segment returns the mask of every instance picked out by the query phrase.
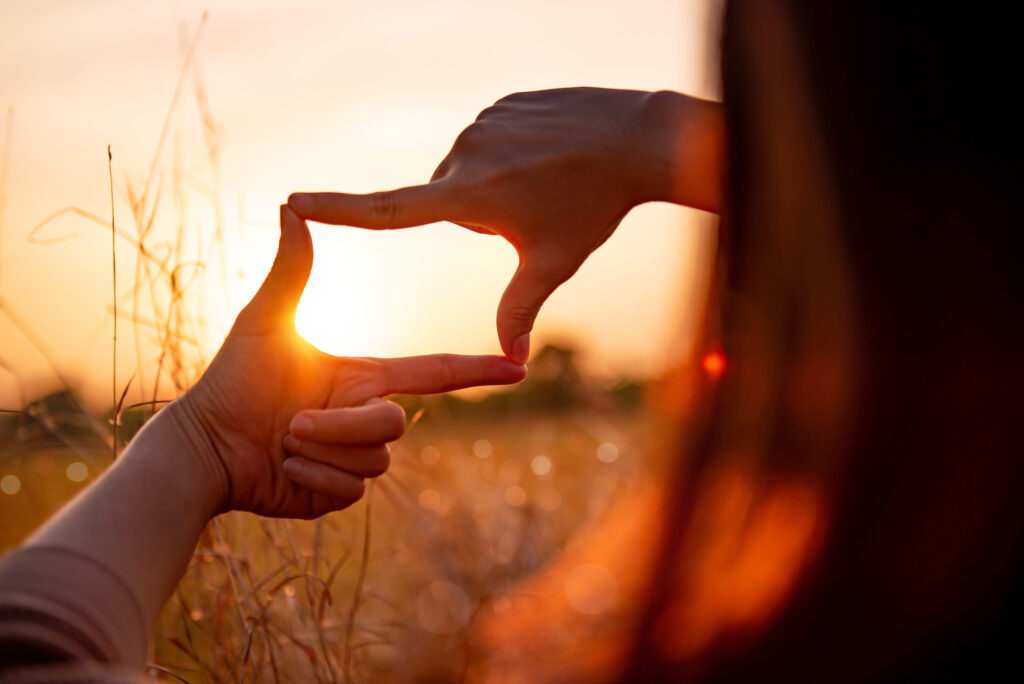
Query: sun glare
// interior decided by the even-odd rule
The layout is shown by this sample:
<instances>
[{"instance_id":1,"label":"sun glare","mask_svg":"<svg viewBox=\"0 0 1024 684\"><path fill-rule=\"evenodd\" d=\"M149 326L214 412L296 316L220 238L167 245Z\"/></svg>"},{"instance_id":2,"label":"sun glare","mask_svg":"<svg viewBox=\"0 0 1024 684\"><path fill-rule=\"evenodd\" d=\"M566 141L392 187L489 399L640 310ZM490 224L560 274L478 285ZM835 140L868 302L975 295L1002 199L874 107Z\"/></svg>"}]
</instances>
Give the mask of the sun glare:
<instances>
[{"instance_id":1,"label":"sun glare","mask_svg":"<svg viewBox=\"0 0 1024 684\"><path fill-rule=\"evenodd\" d=\"M457 227L441 224L414 231L367 231L350 228L312 225L315 256L312 273L296 312L296 328L299 334L322 351L336 355L390 357L442 352L468 354L500 352L494 326L494 310L509 275L514 269L514 253L504 241L488 239Z\"/></svg>"},{"instance_id":2,"label":"sun glare","mask_svg":"<svg viewBox=\"0 0 1024 684\"><path fill-rule=\"evenodd\" d=\"M297 332L309 342L321 350L334 355L353 356L377 355L387 335L385 318L382 314L386 292L377 278L371 276L365 267L365 261L352 254L346 255L334 245L325 250L324 239L316 240L321 251L333 253L330 258L315 259L310 278L297 309L295 323Z\"/></svg>"},{"instance_id":3,"label":"sun glare","mask_svg":"<svg viewBox=\"0 0 1024 684\"><path fill-rule=\"evenodd\" d=\"M379 337L379 328L373 326L374 318L374 303L371 297L342 297L326 287L308 289L300 302L296 315L296 330L306 340L322 351L339 356L370 356L380 346L374 343Z\"/></svg>"}]
</instances>

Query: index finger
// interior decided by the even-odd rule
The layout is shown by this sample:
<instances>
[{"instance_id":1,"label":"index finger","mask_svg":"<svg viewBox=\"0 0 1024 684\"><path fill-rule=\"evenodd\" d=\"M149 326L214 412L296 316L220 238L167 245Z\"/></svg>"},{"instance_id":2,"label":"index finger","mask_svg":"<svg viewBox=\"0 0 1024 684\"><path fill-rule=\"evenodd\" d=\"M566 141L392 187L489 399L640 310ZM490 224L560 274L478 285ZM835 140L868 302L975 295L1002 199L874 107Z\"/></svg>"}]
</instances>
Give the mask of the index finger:
<instances>
[{"instance_id":1,"label":"index finger","mask_svg":"<svg viewBox=\"0 0 1024 684\"><path fill-rule=\"evenodd\" d=\"M474 386L511 384L519 382L525 378L527 368L502 356L469 356L449 354L434 354L430 355L388 359L374 359L381 366L379 395L400 393L409 394L427 394L440 393Z\"/></svg>"},{"instance_id":2,"label":"index finger","mask_svg":"<svg viewBox=\"0 0 1024 684\"><path fill-rule=\"evenodd\" d=\"M446 181L438 180L427 184L365 194L354 194L330 192L308 193L293 193L288 200L289 206L301 217L318 222L339 225L346 225L374 229L387 229L404 228L442 221L459 219L452 194Z\"/></svg>"}]
</instances>

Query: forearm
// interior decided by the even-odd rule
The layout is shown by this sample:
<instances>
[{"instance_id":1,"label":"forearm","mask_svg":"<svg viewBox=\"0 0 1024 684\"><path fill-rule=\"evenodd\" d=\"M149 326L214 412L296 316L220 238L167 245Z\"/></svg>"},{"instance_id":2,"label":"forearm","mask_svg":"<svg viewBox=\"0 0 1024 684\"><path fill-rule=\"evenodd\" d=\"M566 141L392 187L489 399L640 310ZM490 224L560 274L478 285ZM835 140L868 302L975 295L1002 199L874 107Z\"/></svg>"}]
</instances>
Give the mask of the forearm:
<instances>
[{"instance_id":1,"label":"forearm","mask_svg":"<svg viewBox=\"0 0 1024 684\"><path fill-rule=\"evenodd\" d=\"M642 195L644 201L666 201L716 213L720 212L725 150L725 134L724 117L721 103L696 98L670 91L657 91L645 95L640 116L642 133L639 148L639 174L644 183Z\"/></svg>"},{"instance_id":2,"label":"forearm","mask_svg":"<svg viewBox=\"0 0 1024 684\"><path fill-rule=\"evenodd\" d=\"M103 475L0 564L0 593L36 599L94 638L105 659L135 666L142 666L147 634L161 606L178 583L205 523L220 510L226 498L227 481L222 469L209 459L203 435L196 432L187 406L179 401L165 408L138 434L122 457Z\"/></svg>"}]
</instances>

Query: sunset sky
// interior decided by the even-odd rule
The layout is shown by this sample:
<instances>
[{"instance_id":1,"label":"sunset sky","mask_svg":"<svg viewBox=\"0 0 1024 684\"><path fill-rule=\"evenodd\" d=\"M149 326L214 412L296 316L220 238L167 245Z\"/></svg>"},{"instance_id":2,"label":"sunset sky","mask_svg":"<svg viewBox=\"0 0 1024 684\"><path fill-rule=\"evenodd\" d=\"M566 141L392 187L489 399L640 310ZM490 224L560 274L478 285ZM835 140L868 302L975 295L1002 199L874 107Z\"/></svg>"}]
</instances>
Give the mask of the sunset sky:
<instances>
[{"instance_id":1,"label":"sunset sky","mask_svg":"<svg viewBox=\"0 0 1024 684\"><path fill-rule=\"evenodd\" d=\"M478 0L341 0L333 2L166 2L44 0L0 5L0 133L7 132L0 228L0 408L10 408L58 384L54 370L4 311L13 311L43 342L55 368L98 405L110 399L111 331L110 230L75 215L62 216L29 241L31 228L62 207L75 206L104 218L110 215L106 146L112 145L117 226L134 233L126 186L141 188L155 155L157 159L153 188L163 188L154 229L169 234L180 222L191 236L185 250L208 265L193 286L203 349L212 354L235 314L260 283L277 245L276 209L292 190L372 191L423 182L476 113L510 92L574 85L677 90L714 98L712 0L604 0L485 2ZM298 314L298 328L311 342L332 353L388 356L440 351L498 353L494 319L497 302L515 266L515 252L502 240L443 224L406 231L379 233L313 225L317 262ZM534 345L549 339L577 341L597 372L639 374L655 372L686 346L700 231L709 229L706 215L660 204L634 210L614 237L548 302L538 321ZM211 169L196 100L197 75L214 118L219 167ZM122 386L139 366L130 325L124 323L119 344L118 379ZM133 248L119 240L119 290L124 298L136 270ZM172 107L187 48L201 23L193 64ZM224 254L200 251L212 236L218 210L222 217ZM169 109L167 135L157 148Z\"/></svg>"}]
</instances>

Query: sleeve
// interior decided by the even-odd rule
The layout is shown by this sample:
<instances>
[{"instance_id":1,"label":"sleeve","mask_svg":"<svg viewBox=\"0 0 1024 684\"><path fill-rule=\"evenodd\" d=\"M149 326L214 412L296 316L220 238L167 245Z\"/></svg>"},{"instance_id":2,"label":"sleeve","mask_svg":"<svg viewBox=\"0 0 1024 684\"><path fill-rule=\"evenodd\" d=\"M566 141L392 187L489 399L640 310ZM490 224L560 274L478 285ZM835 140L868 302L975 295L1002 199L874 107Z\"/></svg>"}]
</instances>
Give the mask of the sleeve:
<instances>
[{"instance_id":1,"label":"sleeve","mask_svg":"<svg viewBox=\"0 0 1024 684\"><path fill-rule=\"evenodd\" d=\"M98 560L74 550L55 546L31 546L13 552L0 562L0 673L19 668L66 662L113 664L141 671L146 661L148 630L138 601L118 575ZM1 673L0 681L8 681Z\"/></svg>"}]
</instances>

